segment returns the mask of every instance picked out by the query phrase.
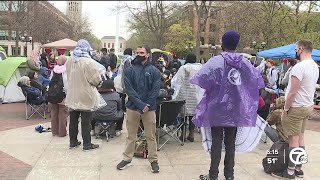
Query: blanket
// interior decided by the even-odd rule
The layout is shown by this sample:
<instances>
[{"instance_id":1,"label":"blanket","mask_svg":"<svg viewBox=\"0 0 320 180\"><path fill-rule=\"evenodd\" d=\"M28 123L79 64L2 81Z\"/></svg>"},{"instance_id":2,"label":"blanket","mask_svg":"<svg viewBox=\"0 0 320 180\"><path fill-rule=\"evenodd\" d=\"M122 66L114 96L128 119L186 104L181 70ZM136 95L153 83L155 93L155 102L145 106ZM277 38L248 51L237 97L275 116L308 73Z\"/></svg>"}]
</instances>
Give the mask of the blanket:
<instances>
[{"instance_id":1,"label":"blanket","mask_svg":"<svg viewBox=\"0 0 320 180\"><path fill-rule=\"evenodd\" d=\"M260 140L265 128L267 123L264 119L259 116L257 117L256 126L254 127L238 127L237 132L235 146L235 151L239 153L249 152L253 150L258 144ZM206 152L210 154L211 150L212 141L211 128L207 127L201 127L202 141L203 146ZM223 142L222 150L225 150L225 146Z\"/></svg>"},{"instance_id":2,"label":"blanket","mask_svg":"<svg viewBox=\"0 0 320 180\"><path fill-rule=\"evenodd\" d=\"M16 70L21 64L26 63L26 57L10 57L3 61L0 61L0 85L6 86L14 73L15 73Z\"/></svg>"}]
</instances>

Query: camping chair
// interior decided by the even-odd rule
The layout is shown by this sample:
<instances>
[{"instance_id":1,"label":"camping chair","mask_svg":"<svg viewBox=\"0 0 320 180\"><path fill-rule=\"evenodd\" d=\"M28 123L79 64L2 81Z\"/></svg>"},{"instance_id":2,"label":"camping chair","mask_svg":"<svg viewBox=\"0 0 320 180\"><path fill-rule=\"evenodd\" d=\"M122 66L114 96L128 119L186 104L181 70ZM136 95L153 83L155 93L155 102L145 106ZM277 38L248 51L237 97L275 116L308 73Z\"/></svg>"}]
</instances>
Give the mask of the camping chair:
<instances>
[{"instance_id":1,"label":"camping chair","mask_svg":"<svg viewBox=\"0 0 320 180\"><path fill-rule=\"evenodd\" d=\"M115 132L116 121L105 120L101 121L102 120L96 120L97 127L96 125L96 128L98 129L95 129L96 139L100 138L100 135L106 135L106 138L107 142L109 141L109 137L112 138L113 138L114 131L113 133L114 130Z\"/></svg>"},{"instance_id":2,"label":"camping chair","mask_svg":"<svg viewBox=\"0 0 320 180\"><path fill-rule=\"evenodd\" d=\"M184 100L177 101L175 100L171 100L169 101L165 101L161 102L157 109L156 114L157 120L156 124L157 132L157 142L158 152L170 139L174 139L182 145L184 145L184 138L183 136L183 141L180 140L178 136L178 132L184 128L185 128L185 117L181 118L180 117L181 121L177 121L177 118L182 109L185 115L185 105L186 101ZM165 137L163 136L167 135L170 137L162 144L160 144L160 137ZM161 136L160 133L165 133ZM166 127L166 130L163 128Z\"/></svg>"},{"instance_id":3,"label":"camping chair","mask_svg":"<svg viewBox=\"0 0 320 180\"><path fill-rule=\"evenodd\" d=\"M28 102L27 93L22 87L22 91L25 97L26 111L26 120L29 120L33 115L38 114L43 118L46 119L46 102L42 102L41 104L35 104ZM31 111L29 114L29 107Z\"/></svg>"}]
</instances>

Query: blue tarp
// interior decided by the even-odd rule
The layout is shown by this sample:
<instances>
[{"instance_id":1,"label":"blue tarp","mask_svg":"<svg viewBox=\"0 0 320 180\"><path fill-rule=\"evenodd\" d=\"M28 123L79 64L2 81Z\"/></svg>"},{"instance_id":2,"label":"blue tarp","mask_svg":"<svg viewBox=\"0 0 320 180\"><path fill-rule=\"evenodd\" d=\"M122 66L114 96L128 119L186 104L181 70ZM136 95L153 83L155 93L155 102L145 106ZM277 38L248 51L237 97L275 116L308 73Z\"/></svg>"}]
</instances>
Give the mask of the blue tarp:
<instances>
[{"instance_id":1,"label":"blue tarp","mask_svg":"<svg viewBox=\"0 0 320 180\"><path fill-rule=\"evenodd\" d=\"M295 52L296 44L290 44L288 45L287 45L279 47L266 50L258 52L257 55L258 56L264 57L267 58L276 58L274 59L281 58L295 58ZM320 50L314 49L313 48L312 55L313 60L318 61L320 61Z\"/></svg>"}]
</instances>

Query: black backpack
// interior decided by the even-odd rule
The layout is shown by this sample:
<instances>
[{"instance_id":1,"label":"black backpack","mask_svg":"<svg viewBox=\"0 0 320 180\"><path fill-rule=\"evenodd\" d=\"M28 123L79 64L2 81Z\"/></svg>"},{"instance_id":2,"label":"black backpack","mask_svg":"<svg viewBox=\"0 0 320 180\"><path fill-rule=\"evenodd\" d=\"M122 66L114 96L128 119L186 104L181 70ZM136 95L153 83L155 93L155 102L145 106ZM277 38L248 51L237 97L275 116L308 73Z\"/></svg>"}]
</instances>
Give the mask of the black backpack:
<instances>
[{"instance_id":1,"label":"black backpack","mask_svg":"<svg viewBox=\"0 0 320 180\"><path fill-rule=\"evenodd\" d=\"M52 78L49 84L49 89L47 95L47 101L53 104L61 103L66 96L65 92L63 90L64 84L63 86L63 81L62 74L58 74L53 72L54 73Z\"/></svg>"},{"instance_id":2,"label":"black backpack","mask_svg":"<svg viewBox=\"0 0 320 180\"><path fill-rule=\"evenodd\" d=\"M272 78L272 74L275 69L277 72L277 77L276 84L278 89L280 86L280 72L278 71L274 68L271 70L271 76Z\"/></svg>"},{"instance_id":3,"label":"black backpack","mask_svg":"<svg viewBox=\"0 0 320 180\"><path fill-rule=\"evenodd\" d=\"M262 160L262 164L265 172L269 174L273 173L274 172L281 172L287 169L288 165L289 155L289 145L287 142L281 141L277 141L279 142L275 142L267 153L267 156Z\"/></svg>"}]
</instances>

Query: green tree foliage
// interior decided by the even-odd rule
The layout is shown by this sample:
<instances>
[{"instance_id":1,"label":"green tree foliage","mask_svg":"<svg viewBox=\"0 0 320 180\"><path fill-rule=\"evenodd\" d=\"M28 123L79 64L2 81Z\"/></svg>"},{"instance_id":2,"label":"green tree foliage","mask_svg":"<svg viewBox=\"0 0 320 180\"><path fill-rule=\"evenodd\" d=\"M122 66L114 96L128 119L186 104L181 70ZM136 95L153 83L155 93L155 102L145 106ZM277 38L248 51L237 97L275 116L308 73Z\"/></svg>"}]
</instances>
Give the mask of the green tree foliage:
<instances>
[{"instance_id":1,"label":"green tree foliage","mask_svg":"<svg viewBox=\"0 0 320 180\"><path fill-rule=\"evenodd\" d=\"M192 29L189 22L187 21L180 21L179 23L171 25L167 34L167 42L168 42L165 47L165 50L170 51L174 51L179 57L186 55L189 51L189 49L185 47L188 46L192 46L194 47L196 43L194 37Z\"/></svg>"},{"instance_id":2,"label":"green tree foliage","mask_svg":"<svg viewBox=\"0 0 320 180\"><path fill-rule=\"evenodd\" d=\"M131 41L129 38L129 42L137 42L148 45L153 48L163 48L166 43L165 33L166 34L170 26L175 23L179 20L182 19L183 15L182 10L178 3L173 2L169 3L164 1L144 1L139 8L130 7L127 3L123 8L130 12L130 17L128 18L129 30L133 32L132 39Z\"/></svg>"}]
</instances>

